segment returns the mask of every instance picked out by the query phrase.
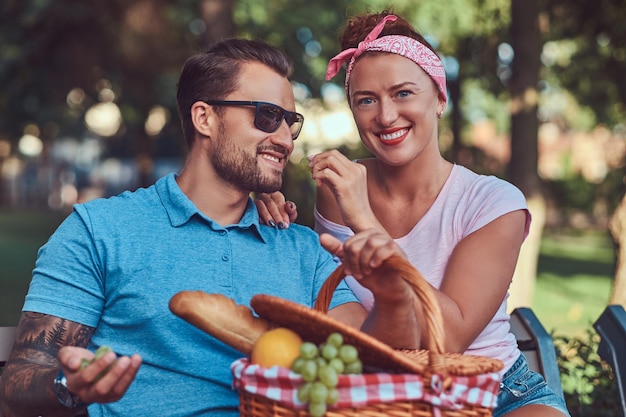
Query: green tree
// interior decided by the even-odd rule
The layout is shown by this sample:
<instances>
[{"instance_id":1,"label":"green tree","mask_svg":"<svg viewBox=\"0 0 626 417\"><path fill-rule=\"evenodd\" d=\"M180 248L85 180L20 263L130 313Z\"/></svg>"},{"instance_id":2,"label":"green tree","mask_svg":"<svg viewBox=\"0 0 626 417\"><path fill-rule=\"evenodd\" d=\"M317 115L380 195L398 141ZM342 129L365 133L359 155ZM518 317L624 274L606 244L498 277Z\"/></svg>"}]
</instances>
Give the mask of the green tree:
<instances>
[{"instance_id":1,"label":"green tree","mask_svg":"<svg viewBox=\"0 0 626 417\"><path fill-rule=\"evenodd\" d=\"M542 43L539 27L539 0L511 0L511 42L514 54L512 65L512 75L509 82L511 119L511 156L508 168L508 178L525 194L533 219L530 233L520 253L520 257L511 288L510 309L520 306L531 306L532 302L541 238L546 216L546 203L544 198L538 173L538 133L539 77L541 65L540 58Z\"/></svg>"},{"instance_id":2,"label":"green tree","mask_svg":"<svg viewBox=\"0 0 626 417\"><path fill-rule=\"evenodd\" d=\"M607 0L571 2L563 0L544 0L546 20L548 26L547 41L565 51L549 60L546 67L548 81L571 93L582 107L589 109L595 118L594 122L604 124L610 127L619 126L623 129L626 112L626 48L626 30L623 23L626 19L626 9L622 0ZM621 189L615 190L623 200L615 209L610 222L610 231L616 244L617 262L613 291L609 303L626 306L626 198L622 182ZM564 119L570 123L575 123L571 117Z\"/></svg>"},{"instance_id":3,"label":"green tree","mask_svg":"<svg viewBox=\"0 0 626 417\"><path fill-rule=\"evenodd\" d=\"M547 63L547 68L551 78L562 88L572 92L580 104L591 109L597 122L611 126L622 124L626 116L626 81L624 77L626 70L626 30L623 23L626 18L626 9L622 0L606 0L569 2L565 0L544 0L545 21L547 26L546 41L555 43L565 48L568 52L557 58L550 59Z\"/></svg>"},{"instance_id":4,"label":"green tree","mask_svg":"<svg viewBox=\"0 0 626 417\"><path fill-rule=\"evenodd\" d=\"M230 21L231 10L213 9L209 3L186 0L172 2L163 0L134 2L115 0L99 0L87 2L71 0L32 2L6 1L0 7L0 81L0 111L7 116L0 119L0 138L11 143L14 149L27 124L37 126L45 147L59 137L70 136L81 138L87 134L83 116L90 106L103 100L102 93L105 86L121 111L123 123L119 131L105 142L109 155L136 158L141 174L140 186L148 182L152 158L159 152L182 155L177 118L171 117L170 122L158 137L149 137L143 125L154 105L161 105L175 115L175 83L181 66L187 56L209 42L233 34L219 32L209 17L225 22ZM68 99L71 91L77 92L73 100ZM233 30L227 25L221 25L221 30ZM205 17L209 22L204 25L199 17Z\"/></svg>"},{"instance_id":5,"label":"green tree","mask_svg":"<svg viewBox=\"0 0 626 417\"><path fill-rule=\"evenodd\" d=\"M298 99L320 98L328 59L338 52L337 37L347 16L370 10L381 10L389 6L389 1L322 0L314 2L299 0L195 0L126 2L119 0L96 0L88 2L73 0L41 0L30 2L7 0L0 5L0 103L0 139L15 145L29 123L37 126L46 145L63 136L85 136L84 112L99 99L103 79L109 85L122 112L123 124L118 133L105 141L109 155L136 158L142 168L141 185L148 182L152 158L163 155L180 157L184 153L174 100L175 82L184 58L219 38L235 35L262 38L284 49L295 61L294 81L303 87ZM392 4L396 12L408 18L435 45L450 68L458 64L458 72L450 80L451 105L442 125L445 134L450 127L455 141L449 158L484 172L494 167L470 166L478 160L460 161L457 151L464 146L465 129L478 114L497 121L500 131L511 129L513 161L508 171L492 172L509 178L529 196L536 194L536 107L510 115L502 103L510 98L513 104L536 100L542 84L568 92L599 121L612 127L624 119L626 48L626 33L622 23L626 15L622 0L569 2L565 0L534 0L529 2L490 0L452 0L445 2L430 0L397 0ZM172 116L158 137L148 137L143 125L154 104L166 107ZM506 43L512 45L517 59L509 69L498 63L498 49ZM570 52L565 58L548 61L542 50L544 43ZM78 88L85 96L78 102L68 105L68 93ZM476 90L489 99L479 103L472 94ZM301 187L299 181L288 182L288 187ZM300 213L312 211L312 207L300 207ZM542 219L533 211L536 226ZM342 84L340 77L331 82ZM510 69L514 78L506 77Z\"/></svg>"}]
</instances>

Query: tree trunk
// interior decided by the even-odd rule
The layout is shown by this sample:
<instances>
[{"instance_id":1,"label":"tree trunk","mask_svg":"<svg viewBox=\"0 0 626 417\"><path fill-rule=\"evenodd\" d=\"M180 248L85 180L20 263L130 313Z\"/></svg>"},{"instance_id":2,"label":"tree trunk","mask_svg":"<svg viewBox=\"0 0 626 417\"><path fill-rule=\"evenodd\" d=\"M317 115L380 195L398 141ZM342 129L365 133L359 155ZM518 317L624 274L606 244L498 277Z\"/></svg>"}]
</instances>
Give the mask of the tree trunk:
<instances>
[{"instance_id":1,"label":"tree trunk","mask_svg":"<svg viewBox=\"0 0 626 417\"><path fill-rule=\"evenodd\" d=\"M534 197L527 198L528 207L532 215L532 221L529 234L526 240L522 246L512 283L509 289L510 295L507 303L509 312L518 307L530 307L534 298L535 282L542 235L546 217L546 206L544 198L538 194Z\"/></svg>"},{"instance_id":2,"label":"tree trunk","mask_svg":"<svg viewBox=\"0 0 626 417\"><path fill-rule=\"evenodd\" d=\"M626 196L624 196L611 218L609 224L609 230L617 247L617 260L613 288L609 303L623 305L626 309Z\"/></svg>"},{"instance_id":3,"label":"tree trunk","mask_svg":"<svg viewBox=\"0 0 626 417\"><path fill-rule=\"evenodd\" d=\"M462 146L461 141L462 116L460 110L461 86L461 81L458 76L456 79L448 82L448 88L450 96L450 100L453 104L451 115L451 127L453 139L450 155L452 161L458 161L461 147Z\"/></svg>"},{"instance_id":4,"label":"tree trunk","mask_svg":"<svg viewBox=\"0 0 626 417\"><path fill-rule=\"evenodd\" d=\"M537 86L539 79L541 49L542 45L539 27L539 7L538 0L511 0L511 38L514 55L512 66L512 75L509 86L511 100L510 104L511 116L511 157L508 168L508 179L522 191L526 197L534 219L529 237L522 248L510 292L509 311L519 306L531 306L536 275L540 244L545 218L546 204L541 189L541 185L537 170L538 164L538 95Z\"/></svg>"},{"instance_id":5,"label":"tree trunk","mask_svg":"<svg viewBox=\"0 0 626 417\"><path fill-rule=\"evenodd\" d=\"M235 26L233 20L233 8L234 0L199 0L199 8L200 14L206 25L206 30L203 37L204 48L220 40L234 35L235 31Z\"/></svg>"},{"instance_id":6,"label":"tree trunk","mask_svg":"<svg viewBox=\"0 0 626 417\"><path fill-rule=\"evenodd\" d=\"M0 209L5 207L9 207L9 203L10 199L8 197L8 191L6 185L7 181L2 174L3 166L5 158L0 154Z\"/></svg>"}]
</instances>

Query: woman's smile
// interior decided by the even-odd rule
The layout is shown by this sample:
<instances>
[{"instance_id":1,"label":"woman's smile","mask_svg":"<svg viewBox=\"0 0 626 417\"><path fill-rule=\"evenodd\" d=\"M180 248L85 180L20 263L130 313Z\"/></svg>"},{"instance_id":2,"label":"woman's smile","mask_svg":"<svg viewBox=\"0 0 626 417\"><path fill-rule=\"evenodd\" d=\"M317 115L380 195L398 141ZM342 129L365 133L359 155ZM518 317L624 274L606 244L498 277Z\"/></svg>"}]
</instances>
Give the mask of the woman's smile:
<instances>
[{"instance_id":1,"label":"woman's smile","mask_svg":"<svg viewBox=\"0 0 626 417\"><path fill-rule=\"evenodd\" d=\"M388 130L381 132L377 135L380 141L384 145L389 146L393 146L398 144L402 142L407 136L410 130L411 129L405 128L399 128L401 129Z\"/></svg>"}]
</instances>

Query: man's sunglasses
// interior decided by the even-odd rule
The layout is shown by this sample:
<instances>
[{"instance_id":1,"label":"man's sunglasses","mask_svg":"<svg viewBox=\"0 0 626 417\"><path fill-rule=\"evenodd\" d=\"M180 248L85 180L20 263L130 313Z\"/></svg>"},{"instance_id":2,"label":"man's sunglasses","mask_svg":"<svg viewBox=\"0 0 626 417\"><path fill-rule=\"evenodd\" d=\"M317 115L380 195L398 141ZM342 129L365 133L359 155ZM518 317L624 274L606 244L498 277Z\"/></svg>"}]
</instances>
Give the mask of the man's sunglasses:
<instances>
[{"instance_id":1,"label":"man's sunglasses","mask_svg":"<svg viewBox=\"0 0 626 417\"><path fill-rule=\"evenodd\" d=\"M268 102L252 101L237 101L217 100L203 101L210 105L235 106L253 106L256 108L254 120L255 127L262 131L269 133L275 132L280 126L285 119L292 135L292 140L296 140L303 126L304 117L298 113L288 111L277 105Z\"/></svg>"}]
</instances>

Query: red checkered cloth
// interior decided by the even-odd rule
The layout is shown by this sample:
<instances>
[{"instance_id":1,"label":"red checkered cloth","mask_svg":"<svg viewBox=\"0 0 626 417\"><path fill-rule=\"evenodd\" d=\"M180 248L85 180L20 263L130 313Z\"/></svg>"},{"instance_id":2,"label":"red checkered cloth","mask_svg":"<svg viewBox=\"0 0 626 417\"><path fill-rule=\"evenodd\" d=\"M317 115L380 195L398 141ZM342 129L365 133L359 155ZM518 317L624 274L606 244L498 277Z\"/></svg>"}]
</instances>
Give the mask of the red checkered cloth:
<instances>
[{"instance_id":1,"label":"red checkered cloth","mask_svg":"<svg viewBox=\"0 0 626 417\"><path fill-rule=\"evenodd\" d=\"M496 405L497 394L499 389L500 375L496 372L467 377L459 376L448 376L453 381L448 389L443 388L444 376L434 374L430 379L431 390L424 390L424 377L416 374L395 374L381 373L340 375L338 384L339 400L333 408L356 407L378 403L413 400L425 402L442 409L451 410L459 410L469 406L483 407L493 409ZM258 365L251 364L247 358L241 358L231 364L231 371L234 377L233 388L262 396L279 402L288 407L295 409L303 409L307 406L297 399L297 390L304 382L300 375L282 367L263 368Z\"/></svg>"}]
</instances>

